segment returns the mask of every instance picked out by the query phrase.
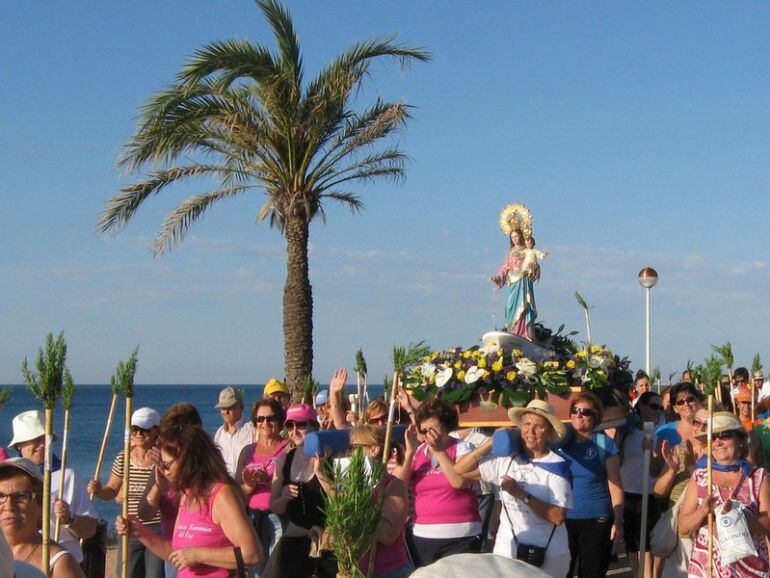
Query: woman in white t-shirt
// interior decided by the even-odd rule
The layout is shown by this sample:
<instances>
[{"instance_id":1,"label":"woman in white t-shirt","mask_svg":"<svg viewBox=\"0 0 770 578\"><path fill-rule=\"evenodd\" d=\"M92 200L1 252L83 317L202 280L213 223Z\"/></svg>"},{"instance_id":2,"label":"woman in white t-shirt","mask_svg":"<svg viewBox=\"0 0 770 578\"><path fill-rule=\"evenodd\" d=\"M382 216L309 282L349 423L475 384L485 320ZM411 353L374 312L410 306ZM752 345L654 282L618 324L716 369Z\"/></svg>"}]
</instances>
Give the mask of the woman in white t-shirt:
<instances>
[{"instance_id":1,"label":"woman in white t-shirt","mask_svg":"<svg viewBox=\"0 0 770 578\"><path fill-rule=\"evenodd\" d=\"M540 569L548 575L562 578L568 571L570 559L568 540L564 523L568 509L572 507L572 494L569 478L569 467L565 460L549 450L546 445L562 438L566 431L563 423L555 417L553 406L542 400L533 400L524 408L509 409L510 420L521 429L521 452L510 456L496 457L488 455L492 447L491 441L486 442L462 458L456 465L456 472L463 477L490 482L499 487L502 510L494 550L495 554L516 559L523 551L525 545L545 549L545 555Z\"/></svg>"}]
</instances>

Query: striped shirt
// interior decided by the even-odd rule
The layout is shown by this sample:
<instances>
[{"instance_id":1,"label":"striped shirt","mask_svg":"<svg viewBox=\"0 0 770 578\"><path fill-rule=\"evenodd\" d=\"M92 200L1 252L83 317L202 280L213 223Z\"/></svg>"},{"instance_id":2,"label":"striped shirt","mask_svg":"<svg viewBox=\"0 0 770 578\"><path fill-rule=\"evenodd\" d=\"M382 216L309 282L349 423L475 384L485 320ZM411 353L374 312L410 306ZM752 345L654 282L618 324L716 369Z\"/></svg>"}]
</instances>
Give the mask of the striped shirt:
<instances>
[{"instance_id":1,"label":"striped shirt","mask_svg":"<svg viewBox=\"0 0 770 578\"><path fill-rule=\"evenodd\" d=\"M150 476L154 475L154 466L142 468L132 462L130 470L130 479L128 497L128 512L130 516L138 516L138 506L141 499ZM112 468L112 474L118 477L122 480L124 473L124 453L120 452L115 459ZM145 525L159 524L161 520L159 508L152 519L141 522Z\"/></svg>"}]
</instances>

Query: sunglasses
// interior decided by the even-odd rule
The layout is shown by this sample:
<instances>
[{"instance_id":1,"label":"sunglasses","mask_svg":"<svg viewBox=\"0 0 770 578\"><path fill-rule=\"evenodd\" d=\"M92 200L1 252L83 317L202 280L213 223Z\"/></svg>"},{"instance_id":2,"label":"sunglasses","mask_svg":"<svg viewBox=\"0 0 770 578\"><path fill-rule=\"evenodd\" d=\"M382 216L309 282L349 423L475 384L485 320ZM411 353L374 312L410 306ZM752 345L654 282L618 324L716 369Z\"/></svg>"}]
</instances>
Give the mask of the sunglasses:
<instances>
[{"instance_id":1,"label":"sunglasses","mask_svg":"<svg viewBox=\"0 0 770 578\"><path fill-rule=\"evenodd\" d=\"M162 461L160 462L160 466L164 471L168 471L171 465L175 460L176 462L176 458L175 458L168 461Z\"/></svg>"},{"instance_id":2,"label":"sunglasses","mask_svg":"<svg viewBox=\"0 0 770 578\"><path fill-rule=\"evenodd\" d=\"M419 429L417 430L420 435L424 436L428 434L429 432L434 431L435 431L434 428L428 428L424 429Z\"/></svg>"},{"instance_id":3,"label":"sunglasses","mask_svg":"<svg viewBox=\"0 0 770 578\"><path fill-rule=\"evenodd\" d=\"M696 398L691 396L686 398L677 400L675 403L676 406L682 406L686 404L688 405L692 405L696 402Z\"/></svg>"},{"instance_id":4,"label":"sunglasses","mask_svg":"<svg viewBox=\"0 0 770 578\"><path fill-rule=\"evenodd\" d=\"M266 421L270 423L277 423L279 420L278 416L274 415L271 415L267 416L257 416L253 419L254 423L262 423Z\"/></svg>"},{"instance_id":5,"label":"sunglasses","mask_svg":"<svg viewBox=\"0 0 770 578\"><path fill-rule=\"evenodd\" d=\"M138 426L131 426L131 433L135 435L138 434L145 435L145 436L149 434L150 430L148 429L142 428Z\"/></svg>"},{"instance_id":6,"label":"sunglasses","mask_svg":"<svg viewBox=\"0 0 770 578\"><path fill-rule=\"evenodd\" d=\"M380 416L376 416L372 417L368 420L369 424L376 425L383 425L387 423L388 416L387 415L384 415Z\"/></svg>"},{"instance_id":7,"label":"sunglasses","mask_svg":"<svg viewBox=\"0 0 770 578\"><path fill-rule=\"evenodd\" d=\"M597 414L594 410L586 408L576 407L570 408L570 415L576 415L585 417L590 418L595 418Z\"/></svg>"},{"instance_id":8,"label":"sunglasses","mask_svg":"<svg viewBox=\"0 0 770 578\"><path fill-rule=\"evenodd\" d=\"M308 429L310 421L285 421L285 429L288 430L296 429L303 430Z\"/></svg>"},{"instance_id":9,"label":"sunglasses","mask_svg":"<svg viewBox=\"0 0 770 578\"><path fill-rule=\"evenodd\" d=\"M737 433L733 430L727 430L729 431L724 431L712 434L714 439L723 440L725 441L735 439Z\"/></svg>"},{"instance_id":10,"label":"sunglasses","mask_svg":"<svg viewBox=\"0 0 770 578\"><path fill-rule=\"evenodd\" d=\"M708 422L697 419L696 419L692 422L694 427L700 428L705 427L706 427Z\"/></svg>"}]
</instances>

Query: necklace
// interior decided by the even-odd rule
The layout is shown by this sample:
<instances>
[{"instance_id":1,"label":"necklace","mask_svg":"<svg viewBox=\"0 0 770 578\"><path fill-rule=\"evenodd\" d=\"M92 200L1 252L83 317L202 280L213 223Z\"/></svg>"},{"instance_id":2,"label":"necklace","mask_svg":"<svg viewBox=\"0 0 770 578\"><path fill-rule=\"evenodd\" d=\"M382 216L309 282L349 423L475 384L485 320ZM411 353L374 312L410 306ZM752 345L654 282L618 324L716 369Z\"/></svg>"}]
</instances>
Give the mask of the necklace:
<instances>
[{"instance_id":1,"label":"necklace","mask_svg":"<svg viewBox=\"0 0 770 578\"><path fill-rule=\"evenodd\" d=\"M24 563L29 562L39 546L39 544L36 544L30 552L28 556L25 558Z\"/></svg>"}]
</instances>

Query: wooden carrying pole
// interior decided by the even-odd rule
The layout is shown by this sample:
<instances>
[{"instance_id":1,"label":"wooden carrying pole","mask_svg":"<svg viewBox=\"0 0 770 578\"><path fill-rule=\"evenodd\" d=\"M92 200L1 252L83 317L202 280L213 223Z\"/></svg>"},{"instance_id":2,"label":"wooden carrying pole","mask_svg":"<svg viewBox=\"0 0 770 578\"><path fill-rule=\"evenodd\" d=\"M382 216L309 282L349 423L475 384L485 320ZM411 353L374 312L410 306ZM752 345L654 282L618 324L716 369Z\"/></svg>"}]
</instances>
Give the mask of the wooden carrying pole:
<instances>
[{"instance_id":1,"label":"wooden carrying pole","mask_svg":"<svg viewBox=\"0 0 770 578\"><path fill-rule=\"evenodd\" d=\"M60 500L64 500L66 463L67 459L68 439L69 430L70 410L68 407L64 413L64 425L62 441L62 448L60 472L59 481L58 496ZM61 530L61 518L57 517L55 525L54 540L58 542L60 538Z\"/></svg>"},{"instance_id":2,"label":"wooden carrying pole","mask_svg":"<svg viewBox=\"0 0 770 578\"><path fill-rule=\"evenodd\" d=\"M124 447L124 466L122 488L122 516L127 520L129 515L128 508L128 501L130 482L130 466L131 462L130 457L131 425L132 410L133 400L131 395L126 393L125 414ZM130 535L126 534L122 536L121 547L122 556L121 563L121 578L128 578L129 546Z\"/></svg>"},{"instance_id":3,"label":"wooden carrying pole","mask_svg":"<svg viewBox=\"0 0 770 578\"><path fill-rule=\"evenodd\" d=\"M399 381L399 374L396 370L393 375L393 382L391 392L388 420L386 428L386 434L382 457L384 467L386 467L390 459L392 438L392 431L394 426L396 394ZM369 565L366 576L370 578L374 576L374 572L376 561L378 543L375 539L369 553Z\"/></svg>"},{"instance_id":4,"label":"wooden carrying pole","mask_svg":"<svg viewBox=\"0 0 770 578\"><path fill-rule=\"evenodd\" d=\"M713 425L713 395L708 395L708 413L707 436L707 499L710 504L712 496L712 447ZM714 518L713 511L709 507L708 518L708 565L707 576L711 578L713 574L713 532Z\"/></svg>"},{"instance_id":5,"label":"wooden carrying pole","mask_svg":"<svg viewBox=\"0 0 770 578\"><path fill-rule=\"evenodd\" d=\"M119 394L114 392L112 398L105 428L103 435L94 475L93 479L98 481L100 476L101 469L107 445L109 434L113 420ZM90 496L93 500L93 495Z\"/></svg>"},{"instance_id":6,"label":"wooden carrying pole","mask_svg":"<svg viewBox=\"0 0 770 578\"><path fill-rule=\"evenodd\" d=\"M42 531L42 554L43 572L46 576L50 576L50 528L51 506L51 477L53 430L53 409L45 408L45 449L43 479L43 508Z\"/></svg>"},{"instance_id":7,"label":"wooden carrying pole","mask_svg":"<svg viewBox=\"0 0 770 578\"><path fill-rule=\"evenodd\" d=\"M356 407L356 423L362 423L363 417L363 404L362 389L361 374L357 369L356 371L357 400Z\"/></svg>"},{"instance_id":8,"label":"wooden carrying pole","mask_svg":"<svg viewBox=\"0 0 770 578\"><path fill-rule=\"evenodd\" d=\"M646 542L647 538L646 534L648 513L649 497L650 456L650 445L652 441L653 422L644 422L644 440L645 444L644 449L643 467L642 476L642 488L641 525L639 543L639 569L638 576L644 578L645 574Z\"/></svg>"}]
</instances>

